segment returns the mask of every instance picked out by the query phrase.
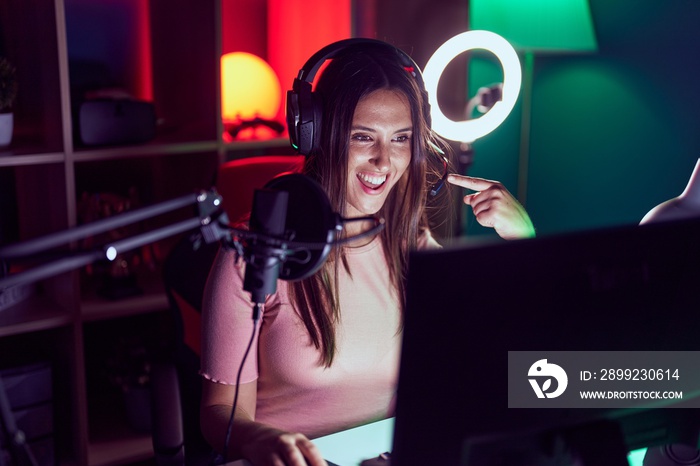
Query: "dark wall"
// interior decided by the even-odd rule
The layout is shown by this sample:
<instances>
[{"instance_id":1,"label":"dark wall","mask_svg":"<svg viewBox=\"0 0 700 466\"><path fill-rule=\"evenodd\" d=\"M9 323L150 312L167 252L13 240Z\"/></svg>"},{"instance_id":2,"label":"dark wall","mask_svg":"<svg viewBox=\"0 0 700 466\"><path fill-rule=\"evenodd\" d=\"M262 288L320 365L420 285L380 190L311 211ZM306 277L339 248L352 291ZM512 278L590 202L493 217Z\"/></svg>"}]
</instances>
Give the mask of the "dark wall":
<instances>
[{"instance_id":1,"label":"dark wall","mask_svg":"<svg viewBox=\"0 0 700 466\"><path fill-rule=\"evenodd\" d=\"M700 89L696 83L700 68L700 4L696 0L590 0L599 49L596 53L584 55L537 56L535 60L530 157L526 204L540 235L576 230L637 223L655 205L681 193L700 154ZM376 4L376 37L403 47L422 67L437 47L450 37L468 28L468 0L362 0L358 3ZM469 174L502 181L515 194L518 190L518 156L520 136L521 108L519 103L505 123L493 133L474 144L475 158ZM473 95L478 88L501 80L501 70L489 58L473 55L455 60L440 87L440 101L448 115L455 116L469 95ZM464 215L465 230L471 234L491 234L476 224L471 215Z\"/></svg>"},{"instance_id":2,"label":"dark wall","mask_svg":"<svg viewBox=\"0 0 700 466\"><path fill-rule=\"evenodd\" d=\"M422 69L432 54L440 45L453 36L466 30L468 26L468 2L464 0L439 0L435 1L419 0L358 0L358 4L368 3L376 9L374 37L388 42L400 48L411 56ZM443 75L439 98L446 114L454 115L462 109L466 96L466 56L454 60Z\"/></svg>"},{"instance_id":3,"label":"dark wall","mask_svg":"<svg viewBox=\"0 0 700 466\"><path fill-rule=\"evenodd\" d=\"M681 193L700 154L700 89L697 83L700 66L700 2L688 0L590 0L599 46L598 53L575 56L537 56L535 62L527 207L540 234L636 223L655 205ZM470 174L503 180L514 193L517 189L518 146L520 126L520 106L516 107L506 123L491 135L475 143L476 157ZM471 59L470 84L473 90L498 77L500 70L487 60ZM468 219L470 232L483 232Z\"/></svg>"}]
</instances>

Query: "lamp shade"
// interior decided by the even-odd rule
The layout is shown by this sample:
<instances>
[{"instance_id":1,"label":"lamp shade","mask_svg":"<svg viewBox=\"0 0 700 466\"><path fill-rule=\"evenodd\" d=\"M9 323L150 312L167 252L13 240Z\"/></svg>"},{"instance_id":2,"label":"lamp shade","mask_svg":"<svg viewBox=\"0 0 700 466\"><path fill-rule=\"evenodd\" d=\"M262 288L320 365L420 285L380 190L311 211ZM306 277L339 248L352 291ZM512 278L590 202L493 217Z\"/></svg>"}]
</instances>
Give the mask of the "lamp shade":
<instances>
[{"instance_id":1,"label":"lamp shade","mask_svg":"<svg viewBox=\"0 0 700 466\"><path fill-rule=\"evenodd\" d=\"M234 122L240 120L251 120L255 118L261 118L272 119L276 117L281 104L281 86L278 78L271 66L258 56L245 52L233 52L221 56L221 78L222 118L224 122Z\"/></svg>"},{"instance_id":2,"label":"lamp shade","mask_svg":"<svg viewBox=\"0 0 700 466\"><path fill-rule=\"evenodd\" d=\"M470 0L470 10L469 15L470 29L488 30L501 35L519 50L538 52L588 52L597 50L597 44L588 0Z\"/></svg>"}]
</instances>

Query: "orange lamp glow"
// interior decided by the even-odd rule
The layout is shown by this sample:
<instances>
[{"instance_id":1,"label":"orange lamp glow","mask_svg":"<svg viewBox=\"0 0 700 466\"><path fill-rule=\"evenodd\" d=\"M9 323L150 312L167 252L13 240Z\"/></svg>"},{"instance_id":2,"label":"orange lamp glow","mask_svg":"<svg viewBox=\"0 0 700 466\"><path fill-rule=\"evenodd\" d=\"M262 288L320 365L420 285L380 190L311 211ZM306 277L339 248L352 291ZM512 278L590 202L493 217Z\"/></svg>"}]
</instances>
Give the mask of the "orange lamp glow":
<instances>
[{"instance_id":1,"label":"orange lamp glow","mask_svg":"<svg viewBox=\"0 0 700 466\"><path fill-rule=\"evenodd\" d=\"M262 58L246 52L232 52L221 56L221 72L222 118L225 123L234 123L258 119L273 119L277 116L281 103L281 88L279 80L273 69Z\"/></svg>"}]
</instances>

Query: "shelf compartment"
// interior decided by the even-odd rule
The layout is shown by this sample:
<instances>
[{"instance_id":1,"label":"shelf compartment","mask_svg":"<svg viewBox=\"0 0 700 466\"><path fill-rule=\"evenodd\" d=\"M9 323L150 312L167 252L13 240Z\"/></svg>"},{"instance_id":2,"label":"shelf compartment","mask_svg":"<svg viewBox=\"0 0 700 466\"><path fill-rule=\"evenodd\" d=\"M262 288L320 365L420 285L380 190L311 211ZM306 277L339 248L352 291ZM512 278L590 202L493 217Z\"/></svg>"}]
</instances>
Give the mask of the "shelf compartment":
<instances>
[{"instance_id":1,"label":"shelf compartment","mask_svg":"<svg viewBox=\"0 0 700 466\"><path fill-rule=\"evenodd\" d=\"M218 57L214 2L195 2L180 0L141 2L126 0L99 2L88 0L64 0L65 4L71 97L75 146L80 146L78 112L82 102L104 92L153 103L158 123L157 130L158 135L172 142L217 140L218 108L218 93L210 92L218 86Z\"/></svg>"},{"instance_id":2,"label":"shelf compartment","mask_svg":"<svg viewBox=\"0 0 700 466\"><path fill-rule=\"evenodd\" d=\"M172 350L174 343L174 325L170 312L166 311L85 323L84 330L85 364L89 434L89 466L104 466L139 461L153 456L150 432L150 369L154 361L159 360Z\"/></svg>"},{"instance_id":3,"label":"shelf compartment","mask_svg":"<svg viewBox=\"0 0 700 466\"><path fill-rule=\"evenodd\" d=\"M76 361L74 344L78 336L73 325L67 325L49 330L32 331L28 330L21 335L5 336L0 339L0 354L2 354L2 368L18 367L39 364L48 364L53 375L51 389L54 426L62 426L53 430L56 464L65 465L76 464L79 455L75 440L81 430L77 422L76 408L79 397L76 393L76 375L78 368Z\"/></svg>"},{"instance_id":4,"label":"shelf compartment","mask_svg":"<svg viewBox=\"0 0 700 466\"><path fill-rule=\"evenodd\" d=\"M3 207L0 211L0 244L10 244L50 234L68 228L68 223L66 214L67 206L67 199L64 166L60 163L43 164L0 167L0 194L3 200Z\"/></svg>"},{"instance_id":5,"label":"shelf compartment","mask_svg":"<svg viewBox=\"0 0 700 466\"><path fill-rule=\"evenodd\" d=\"M29 153L45 153L60 152L63 148L63 138L58 42L54 2L39 0L3 0L0 4L0 41L3 45L3 52L17 69L18 93L14 108L14 136L9 150L16 154Z\"/></svg>"},{"instance_id":6,"label":"shelf compartment","mask_svg":"<svg viewBox=\"0 0 700 466\"><path fill-rule=\"evenodd\" d=\"M218 9L217 2L193 2L189 0L155 0L150 2L150 23L152 54L153 93L158 117L163 120L162 133L187 133L191 139L219 139L220 113L220 103L219 74L221 49L217 19Z\"/></svg>"},{"instance_id":7,"label":"shelf compartment","mask_svg":"<svg viewBox=\"0 0 700 466\"><path fill-rule=\"evenodd\" d=\"M113 466L134 463L152 459L154 455L151 432L136 430L130 426L125 414L125 404L119 393L106 393L101 394L89 393L91 400L89 408L89 422L90 428L88 448L88 466ZM150 412L146 411L143 415L150 416Z\"/></svg>"}]
</instances>

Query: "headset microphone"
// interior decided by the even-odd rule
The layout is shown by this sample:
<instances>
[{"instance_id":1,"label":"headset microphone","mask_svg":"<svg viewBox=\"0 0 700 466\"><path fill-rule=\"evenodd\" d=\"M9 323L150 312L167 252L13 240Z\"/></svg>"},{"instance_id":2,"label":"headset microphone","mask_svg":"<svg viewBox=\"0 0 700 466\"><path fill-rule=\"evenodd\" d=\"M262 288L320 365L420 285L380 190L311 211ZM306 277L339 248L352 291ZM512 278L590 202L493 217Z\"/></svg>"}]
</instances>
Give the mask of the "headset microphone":
<instances>
[{"instance_id":1,"label":"headset microphone","mask_svg":"<svg viewBox=\"0 0 700 466\"><path fill-rule=\"evenodd\" d=\"M447 177L449 173L449 167L448 162L445 156L443 156L443 172L440 179L435 183L430 188L429 192L432 197L436 196L445 184Z\"/></svg>"}]
</instances>

